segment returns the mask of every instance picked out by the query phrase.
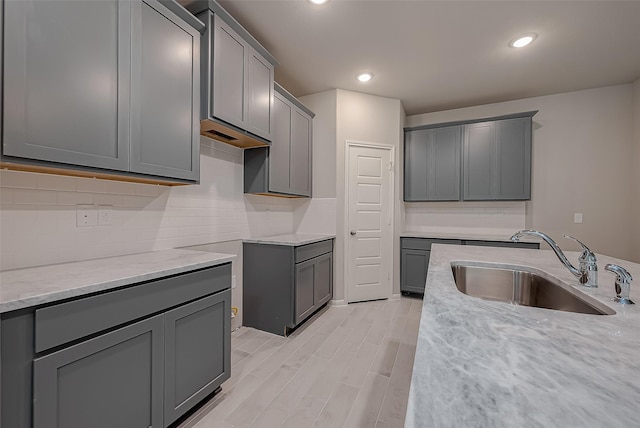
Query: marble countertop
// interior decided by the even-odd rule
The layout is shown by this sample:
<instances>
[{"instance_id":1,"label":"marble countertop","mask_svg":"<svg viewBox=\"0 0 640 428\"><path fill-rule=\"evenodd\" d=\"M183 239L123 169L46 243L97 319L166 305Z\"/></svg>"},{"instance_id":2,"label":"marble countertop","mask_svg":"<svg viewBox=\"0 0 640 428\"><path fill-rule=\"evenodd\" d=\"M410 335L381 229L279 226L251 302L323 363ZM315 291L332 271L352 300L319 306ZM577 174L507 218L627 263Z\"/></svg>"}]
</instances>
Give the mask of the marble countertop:
<instances>
[{"instance_id":1,"label":"marble countertop","mask_svg":"<svg viewBox=\"0 0 640 428\"><path fill-rule=\"evenodd\" d=\"M411 384L405 427L609 427L640 426L640 316L640 290L637 282L631 284L631 298L637 305L619 305L609 300L614 294L614 275L603 268L606 263L618 263L640 281L640 265L598 254L599 288L593 289L583 288L550 250L540 250L462 246L436 244L432 247ZM496 263L538 269L587 294L616 311L615 315L590 315L550 310L485 300L465 295L456 289L450 265L451 261L470 261ZM567 257L574 262L579 252L567 252Z\"/></svg>"},{"instance_id":2,"label":"marble countertop","mask_svg":"<svg viewBox=\"0 0 640 428\"><path fill-rule=\"evenodd\" d=\"M0 313L53 302L64 299L119 287L217 265L232 261L236 255L177 249L159 251L37 267L0 271Z\"/></svg>"},{"instance_id":3,"label":"marble countertop","mask_svg":"<svg viewBox=\"0 0 640 428\"><path fill-rule=\"evenodd\" d=\"M243 242L248 243L268 244L275 245L297 246L309 244L335 238L335 235L319 234L282 234L272 236L244 239Z\"/></svg>"},{"instance_id":4,"label":"marble countertop","mask_svg":"<svg viewBox=\"0 0 640 428\"><path fill-rule=\"evenodd\" d=\"M417 231L405 231L400 233L400 237L419 238L447 239L470 240L492 241L505 242L511 242L510 237L518 230L512 230L514 231L502 233L498 232L488 233L466 232L439 232ZM524 242L544 242L540 239L526 236L519 241Z\"/></svg>"}]
</instances>

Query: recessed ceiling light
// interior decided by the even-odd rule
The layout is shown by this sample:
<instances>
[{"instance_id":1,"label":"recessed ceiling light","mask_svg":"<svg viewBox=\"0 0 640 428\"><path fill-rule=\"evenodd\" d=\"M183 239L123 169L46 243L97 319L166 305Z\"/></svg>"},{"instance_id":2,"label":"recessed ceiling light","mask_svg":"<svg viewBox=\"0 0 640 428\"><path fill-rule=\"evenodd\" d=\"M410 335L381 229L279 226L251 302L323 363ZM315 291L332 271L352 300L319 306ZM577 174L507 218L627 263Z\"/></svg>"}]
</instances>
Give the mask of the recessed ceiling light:
<instances>
[{"instance_id":1,"label":"recessed ceiling light","mask_svg":"<svg viewBox=\"0 0 640 428\"><path fill-rule=\"evenodd\" d=\"M318 5L324 4L325 3L329 1L327 0L308 0L312 3Z\"/></svg>"},{"instance_id":2,"label":"recessed ceiling light","mask_svg":"<svg viewBox=\"0 0 640 428\"><path fill-rule=\"evenodd\" d=\"M359 74L355 77L361 82L366 82L370 81L373 77L373 73L369 72L364 72Z\"/></svg>"},{"instance_id":3,"label":"recessed ceiling light","mask_svg":"<svg viewBox=\"0 0 640 428\"><path fill-rule=\"evenodd\" d=\"M520 48L528 45L535 40L538 36L536 33L529 33L517 37L513 39L509 42L509 46L515 48Z\"/></svg>"}]
</instances>

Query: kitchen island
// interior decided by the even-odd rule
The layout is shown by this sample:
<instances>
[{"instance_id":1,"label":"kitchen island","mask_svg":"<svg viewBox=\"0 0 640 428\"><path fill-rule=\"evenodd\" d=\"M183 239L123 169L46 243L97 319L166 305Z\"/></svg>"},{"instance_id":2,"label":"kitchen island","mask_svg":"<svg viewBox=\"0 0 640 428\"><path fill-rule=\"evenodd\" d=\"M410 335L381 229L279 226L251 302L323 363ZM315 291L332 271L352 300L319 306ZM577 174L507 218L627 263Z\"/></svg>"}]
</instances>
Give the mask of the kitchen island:
<instances>
[{"instance_id":1,"label":"kitchen island","mask_svg":"<svg viewBox=\"0 0 640 428\"><path fill-rule=\"evenodd\" d=\"M583 288L550 250L537 250L434 245L432 249L411 384L405 427L597 427L640 426L640 357L640 265L598 254L599 288L593 289ZM615 315L592 315L559 311L484 300L461 293L456 287L451 267L453 261L494 263L540 270L576 288L616 311ZM639 304L623 306L610 301L614 294L614 274L603 270L606 263L616 263L626 268L638 281L631 284L631 299ZM577 265L578 252L566 252L568 259Z\"/></svg>"}]
</instances>

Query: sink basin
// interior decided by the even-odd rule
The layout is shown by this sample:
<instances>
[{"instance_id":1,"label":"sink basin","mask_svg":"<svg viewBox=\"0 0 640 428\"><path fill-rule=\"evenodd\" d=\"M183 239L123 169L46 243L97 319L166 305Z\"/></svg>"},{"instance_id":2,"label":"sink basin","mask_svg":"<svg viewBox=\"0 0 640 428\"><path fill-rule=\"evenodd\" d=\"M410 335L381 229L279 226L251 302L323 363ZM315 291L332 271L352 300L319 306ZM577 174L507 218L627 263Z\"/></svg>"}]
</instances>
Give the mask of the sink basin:
<instances>
[{"instance_id":1,"label":"sink basin","mask_svg":"<svg viewBox=\"0 0 640 428\"><path fill-rule=\"evenodd\" d=\"M455 263L451 263L456 286L460 292L480 299L508 302L513 304L587 314L600 315L614 315L615 311L587 295L553 278L532 271L525 268L515 269L498 265L474 265Z\"/></svg>"}]
</instances>

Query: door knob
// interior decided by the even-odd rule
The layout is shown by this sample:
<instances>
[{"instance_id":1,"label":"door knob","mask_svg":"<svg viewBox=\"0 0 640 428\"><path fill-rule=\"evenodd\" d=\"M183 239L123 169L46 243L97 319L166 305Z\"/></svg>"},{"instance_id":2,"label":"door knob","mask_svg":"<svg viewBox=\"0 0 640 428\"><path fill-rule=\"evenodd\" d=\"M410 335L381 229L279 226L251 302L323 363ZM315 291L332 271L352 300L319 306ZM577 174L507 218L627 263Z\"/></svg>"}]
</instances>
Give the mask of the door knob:
<instances>
[{"instance_id":1,"label":"door knob","mask_svg":"<svg viewBox=\"0 0 640 428\"><path fill-rule=\"evenodd\" d=\"M356 234L356 231L352 230L351 232L350 230L350 235L353 236L357 235Z\"/></svg>"}]
</instances>

